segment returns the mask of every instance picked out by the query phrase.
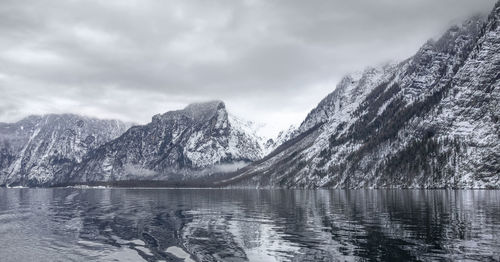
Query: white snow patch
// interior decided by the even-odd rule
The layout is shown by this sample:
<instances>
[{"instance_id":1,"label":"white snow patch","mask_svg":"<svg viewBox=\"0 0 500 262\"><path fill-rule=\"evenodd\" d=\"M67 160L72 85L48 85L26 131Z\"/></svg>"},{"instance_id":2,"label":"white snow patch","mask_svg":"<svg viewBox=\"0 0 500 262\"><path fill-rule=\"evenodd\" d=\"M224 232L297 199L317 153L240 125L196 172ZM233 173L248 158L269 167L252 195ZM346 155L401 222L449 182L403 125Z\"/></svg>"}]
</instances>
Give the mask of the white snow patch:
<instances>
[{"instance_id":1,"label":"white snow patch","mask_svg":"<svg viewBox=\"0 0 500 262\"><path fill-rule=\"evenodd\" d=\"M194 261L189 254L179 247L175 246L171 246L166 249L166 252L171 254L178 258L183 259L184 259L185 262L194 262Z\"/></svg>"}]
</instances>

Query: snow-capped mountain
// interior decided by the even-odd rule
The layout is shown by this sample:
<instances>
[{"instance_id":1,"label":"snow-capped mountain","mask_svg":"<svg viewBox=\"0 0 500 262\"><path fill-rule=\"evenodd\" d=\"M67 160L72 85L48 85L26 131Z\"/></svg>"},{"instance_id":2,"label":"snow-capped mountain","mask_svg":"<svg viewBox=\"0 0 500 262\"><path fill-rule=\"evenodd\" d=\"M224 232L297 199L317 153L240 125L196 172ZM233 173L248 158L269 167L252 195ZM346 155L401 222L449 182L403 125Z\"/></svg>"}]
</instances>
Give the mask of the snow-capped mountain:
<instances>
[{"instance_id":1,"label":"snow-capped mountain","mask_svg":"<svg viewBox=\"0 0 500 262\"><path fill-rule=\"evenodd\" d=\"M181 110L173 111L153 116L151 123L141 126L134 126L118 138L89 153L82 162L74 170L71 175L70 182L113 181L126 180L183 178L196 177L202 174L231 171L244 166L248 163L259 159L264 155L259 138L252 130L251 125L247 122L229 115L222 100L210 102L192 104Z\"/></svg>"},{"instance_id":2,"label":"snow-capped mountain","mask_svg":"<svg viewBox=\"0 0 500 262\"><path fill-rule=\"evenodd\" d=\"M233 174L233 177L221 181L216 185L234 185L302 187L440 187L477 188L500 187L500 82L500 1L487 19L477 17L449 29L438 41L429 41L412 57L398 64L368 69L361 73L347 76L340 82L335 90L318 104L310 113L290 139L263 159Z\"/></svg>"},{"instance_id":3,"label":"snow-capped mountain","mask_svg":"<svg viewBox=\"0 0 500 262\"><path fill-rule=\"evenodd\" d=\"M261 128L265 125L251 121L243 119L242 118L229 113L228 118L229 116L229 122L233 128L239 132L244 134L250 138L253 141L257 142L259 146L259 159L265 156L269 151L268 145L266 144L269 138L261 133Z\"/></svg>"},{"instance_id":4,"label":"snow-capped mountain","mask_svg":"<svg viewBox=\"0 0 500 262\"><path fill-rule=\"evenodd\" d=\"M0 185L47 185L65 179L72 166L80 162L86 153L119 136L130 126L117 120L102 120L68 114L57 115L51 114L42 116L29 116L15 123L0 123Z\"/></svg>"},{"instance_id":5,"label":"snow-capped mountain","mask_svg":"<svg viewBox=\"0 0 500 262\"><path fill-rule=\"evenodd\" d=\"M16 123L0 123L0 185L45 186L78 183L149 180L201 181L210 186L307 187L413 187L500 188L500 1L487 18L476 17L450 29L437 41L429 41L412 57L399 63L372 68L344 77L332 93L325 97L297 128L292 127L280 133L276 139L269 139L259 135L257 125L229 114L222 100L192 104L183 109L155 115L150 123L129 128L128 124L113 120L101 120L73 115L30 116Z\"/></svg>"},{"instance_id":6,"label":"snow-capped mountain","mask_svg":"<svg viewBox=\"0 0 500 262\"><path fill-rule=\"evenodd\" d=\"M287 129L280 131L276 137L274 139L270 138L264 138L265 142L263 144L264 152L265 152L264 156L269 154L270 153L279 146L285 142L291 139L297 132L297 127L294 125L290 125Z\"/></svg>"}]
</instances>

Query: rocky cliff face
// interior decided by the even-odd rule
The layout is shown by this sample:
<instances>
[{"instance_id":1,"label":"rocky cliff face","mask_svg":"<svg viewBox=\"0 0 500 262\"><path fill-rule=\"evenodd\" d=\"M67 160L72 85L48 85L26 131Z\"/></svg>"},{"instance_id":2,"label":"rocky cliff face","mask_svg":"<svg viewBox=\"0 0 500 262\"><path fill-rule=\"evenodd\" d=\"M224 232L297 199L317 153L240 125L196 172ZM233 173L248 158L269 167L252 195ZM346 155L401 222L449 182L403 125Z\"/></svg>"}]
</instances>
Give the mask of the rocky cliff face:
<instances>
[{"instance_id":1,"label":"rocky cliff face","mask_svg":"<svg viewBox=\"0 0 500 262\"><path fill-rule=\"evenodd\" d=\"M292 128L281 134L277 140L264 143L252 130L251 124L229 115L223 102L217 101L189 105L184 109L157 115L147 125L130 127L118 121L99 120L72 115L31 116L13 124L0 123L0 185L50 186L58 184L142 180L197 180L212 186L305 187L340 187L351 188L384 187L437 188L449 187L464 188L500 188L500 1L487 18L474 18L450 29L438 40L428 42L412 57L400 63L369 69L343 78L334 91L319 103L298 128ZM266 149L274 149L268 155Z\"/></svg>"},{"instance_id":2,"label":"rocky cliff face","mask_svg":"<svg viewBox=\"0 0 500 262\"><path fill-rule=\"evenodd\" d=\"M274 138L268 138L267 141L264 137L265 142L263 142L263 148L265 149L264 152L265 152L264 156L269 154L270 153L285 142L289 140L295 136L297 132L297 127L293 125L290 125L287 129L280 131L277 136L273 139Z\"/></svg>"},{"instance_id":3,"label":"rocky cliff face","mask_svg":"<svg viewBox=\"0 0 500 262\"><path fill-rule=\"evenodd\" d=\"M232 171L262 157L263 152L260 144L255 135L249 133L244 122L229 115L223 102L219 101L192 104L181 110L168 112L164 114L154 116L149 124L142 126L134 126L121 136L88 154L82 162L72 171L70 182L76 182L135 180L182 179L209 173L218 172Z\"/></svg>"},{"instance_id":4,"label":"rocky cliff face","mask_svg":"<svg viewBox=\"0 0 500 262\"><path fill-rule=\"evenodd\" d=\"M53 115L31 116L14 123L0 123L0 185L12 185L39 186L48 185L66 179L68 173L74 165L80 162L85 154L122 134L130 126L119 121L113 120L102 120L67 114L59 115Z\"/></svg>"},{"instance_id":5,"label":"rocky cliff face","mask_svg":"<svg viewBox=\"0 0 500 262\"><path fill-rule=\"evenodd\" d=\"M500 125L499 121L500 107L500 3L498 3L488 18L474 18L450 29L438 41L429 41L412 57L398 64L368 69L362 73L345 77L333 92L324 99L307 117L291 139L262 160L236 173L230 178L220 181L219 185L235 185L301 187L444 187L477 188L500 187Z\"/></svg>"}]
</instances>

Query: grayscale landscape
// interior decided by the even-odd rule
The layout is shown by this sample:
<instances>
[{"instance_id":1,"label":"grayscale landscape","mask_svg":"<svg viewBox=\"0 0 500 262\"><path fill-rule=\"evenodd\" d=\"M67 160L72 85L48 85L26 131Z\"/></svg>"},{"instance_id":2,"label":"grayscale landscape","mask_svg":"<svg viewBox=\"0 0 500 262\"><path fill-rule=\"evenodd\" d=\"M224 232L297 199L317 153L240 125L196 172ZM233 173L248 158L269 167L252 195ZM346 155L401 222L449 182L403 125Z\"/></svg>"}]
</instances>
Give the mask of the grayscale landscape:
<instances>
[{"instance_id":1,"label":"grayscale landscape","mask_svg":"<svg viewBox=\"0 0 500 262\"><path fill-rule=\"evenodd\" d=\"M0 157L0 261L456 261L500 261L500 134L500 3L492 0L394 1L222 1L41 1L5 1L0 4Z\"/></svg>"}]
</instances>

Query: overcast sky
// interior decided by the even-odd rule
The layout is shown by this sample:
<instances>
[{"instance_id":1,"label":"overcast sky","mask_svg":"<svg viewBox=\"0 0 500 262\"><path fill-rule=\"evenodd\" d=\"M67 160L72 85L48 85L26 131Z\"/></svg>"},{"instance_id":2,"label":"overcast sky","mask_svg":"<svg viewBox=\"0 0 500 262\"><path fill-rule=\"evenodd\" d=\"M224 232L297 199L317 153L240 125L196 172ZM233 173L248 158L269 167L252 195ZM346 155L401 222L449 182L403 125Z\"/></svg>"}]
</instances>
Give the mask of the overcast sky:
<instances>
[{"instance_id":1,"label":"overcast sky","mask_svg":"<svg viewBox=\"0 0 500 262\"><path fill-rule=\"evenodd\" d=\"M267 124L266 130L269 135L293 123L300 123L308 112L325 96L335 89L336 83L344 74L391 61L398 61L409 57L428 39L439 35L450 26L478 13L488 13L494 4L495 0L383 0L293 1L181 0L177 1L155 0L106 0L100 1L58 0L1 0L0 5L0 121L12 122L30 114L70 112L102 118L115 118L138 123L148 123L154 114L181 108L191 102L218 99L225 101L229 110L238 116Z\"/></svg>"}]
</instances>

